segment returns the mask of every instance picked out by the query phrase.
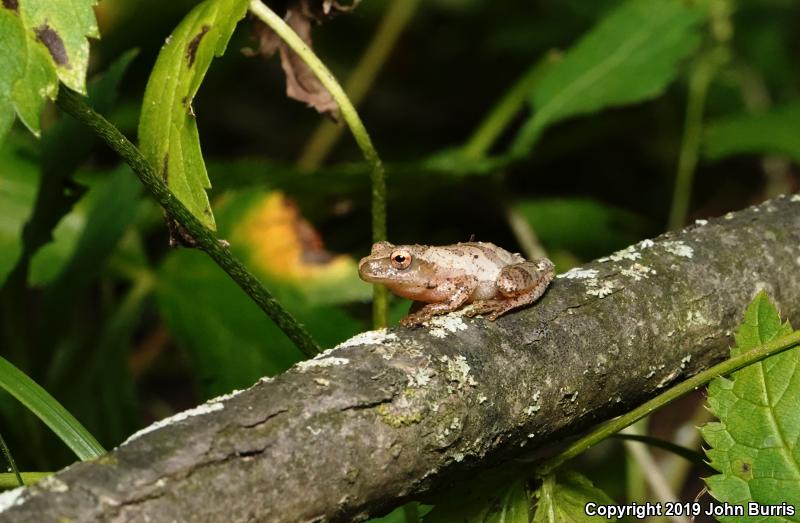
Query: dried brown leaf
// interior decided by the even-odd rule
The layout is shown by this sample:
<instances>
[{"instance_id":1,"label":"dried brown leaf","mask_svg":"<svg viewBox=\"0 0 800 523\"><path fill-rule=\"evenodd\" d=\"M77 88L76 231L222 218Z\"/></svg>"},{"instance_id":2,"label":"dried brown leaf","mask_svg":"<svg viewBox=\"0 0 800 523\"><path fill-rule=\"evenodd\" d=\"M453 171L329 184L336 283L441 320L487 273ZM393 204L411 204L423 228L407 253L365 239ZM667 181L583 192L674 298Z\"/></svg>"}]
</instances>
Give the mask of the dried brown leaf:
<instances>
[{"instance_id":1,"label":"dried brown leaf","mask_svg":"<svg viewBox=\"0 0 800 523\"><path fill-rule=\"evenodd\" d=\"M301 101L314 108L320 113L327 114L334 120L339 121L338 106L330 94L307 65L271 28L259 21L255 21L253 30L257 45L256 50L244 50L247 55L258 54L266 58L271 57L278 50L280 54L282 67L286 76L286 92L288 97ZM334 0L313 1L309 0L291 0L287 7L283 18L287 23L309 47L313 49L311 36L312 24L321 22L325 18L337 12L349 12L357 6L359 0L345 6Z\"/></svg>"}]
</instances>

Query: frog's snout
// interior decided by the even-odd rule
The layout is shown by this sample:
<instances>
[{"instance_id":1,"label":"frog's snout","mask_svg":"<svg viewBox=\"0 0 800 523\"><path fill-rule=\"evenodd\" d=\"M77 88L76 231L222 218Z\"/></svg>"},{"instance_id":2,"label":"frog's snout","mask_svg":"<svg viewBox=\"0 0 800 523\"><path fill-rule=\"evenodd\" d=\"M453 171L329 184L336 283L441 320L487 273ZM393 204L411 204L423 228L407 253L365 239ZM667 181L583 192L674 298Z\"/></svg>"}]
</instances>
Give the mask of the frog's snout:
<instances>
[{"instance_id":1,"label":"frog's snout","mask_svg":"<svg viewBox=\"0 0 800 523\"><path fill-rule=\"evenodd\" d=\"M368 257L364 257L359 261L358 266L358 273L360 278L365 281L368 281L367 276L375 273L376 266L374 261L370 261Z\"/></svg>"},{"instance_id":2,"label":"frog's snout","mask_svg":"<svg viewBox=\"0 0 800 523\"><path fill-rule=\"evenodd\" d=\"M369 256L361 259L358 265L358 269L359 277L363 280L372 283L374 283L382 279L381 277L385 274L386 270L385 266L382 260L370 259Z\"/></svg>"}]
</instances>

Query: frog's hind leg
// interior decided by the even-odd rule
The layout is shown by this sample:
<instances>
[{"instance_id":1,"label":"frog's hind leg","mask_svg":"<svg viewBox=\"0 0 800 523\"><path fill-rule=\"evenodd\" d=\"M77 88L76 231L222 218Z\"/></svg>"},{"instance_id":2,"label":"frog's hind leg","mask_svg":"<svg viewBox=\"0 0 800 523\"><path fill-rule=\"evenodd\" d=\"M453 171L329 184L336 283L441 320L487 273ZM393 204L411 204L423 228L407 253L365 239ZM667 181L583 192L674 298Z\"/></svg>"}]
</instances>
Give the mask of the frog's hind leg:
<instances>
[{"instance_id":1,"label":"frog's hind leg","mask_svg":"<svg viewBox=\"0 0 800 523\"><path fill-rule=\"evenodd\" d=\"M492 321L510 310L533 303L542 296L555 275L554 266L550 260L545 258L535 261L527 261L507 266L502 269L496 281L497 291L503 298L475 302L467 315L472 316L483 314L488 314L487 318Z\"/></svg>"}]
</instances>

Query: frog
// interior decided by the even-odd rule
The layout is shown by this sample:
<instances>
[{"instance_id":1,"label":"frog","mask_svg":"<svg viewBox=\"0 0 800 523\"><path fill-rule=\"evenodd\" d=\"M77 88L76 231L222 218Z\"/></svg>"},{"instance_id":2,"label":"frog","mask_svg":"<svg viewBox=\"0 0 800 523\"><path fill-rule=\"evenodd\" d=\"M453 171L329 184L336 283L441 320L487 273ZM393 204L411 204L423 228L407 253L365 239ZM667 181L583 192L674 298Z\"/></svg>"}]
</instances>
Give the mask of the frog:
<instances>
[{"instance_id":1,"label":"frog","mask_svg":"<svg viewBox=\"0 0 800 523\"><path fill-rule=\"evenodd\" d=\"M381 284L397 295L417 302L410 312L400 323L405 326L418 326L430 320L435 316L449 313L470 305L464 312L469 317L481 315L492 321L511 310L532 304L542 297L555 275L554 264L547 258L527 260L519 254L510 252L490 242L472 241L443 246L411 245L395 245L387 241L380 241L373 244L369 255L361 259L358 265L359 278L369 283Z\"/></svg>"}]
</instances>

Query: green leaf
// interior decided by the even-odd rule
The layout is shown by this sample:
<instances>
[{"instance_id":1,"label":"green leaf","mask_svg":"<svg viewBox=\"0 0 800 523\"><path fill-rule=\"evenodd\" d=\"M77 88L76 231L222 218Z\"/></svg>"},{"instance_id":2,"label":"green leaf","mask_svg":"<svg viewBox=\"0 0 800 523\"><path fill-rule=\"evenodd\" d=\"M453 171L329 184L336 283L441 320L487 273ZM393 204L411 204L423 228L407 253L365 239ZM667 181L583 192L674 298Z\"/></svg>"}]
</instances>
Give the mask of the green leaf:
<instances>
[{"instance_id":1,"label":"green leaf","mask_svg":"<svg viewBox=\"0 0 800 523\"><path fill-rule=\"evenodd\" d=\"M62 118L42 136L40 155L40 170L26 169L24 178L26 184L38 184L38 193L31 196L29 201L19 192L14 193L15 202L2 208L14 209L22 203L34 209L25 211L29 217L24 227L25 236L18 234L10 239L12 244L0 254L0 283L6 276L4 256L14 256L17 261L17 277L27 280L30 260L39 248L52 240L52 230L63 216L67 214L82 194L83 188L65 181L89 156L97 140L89 129L70 118ZM105 112L112 107L116 98L118 84L131 61L136 55L136 50L124 53L102 74L89 84L89 96L93 106L100 112ZM0 151L0 177L12 180L20 176L22 167L19 163L5 164ZM32 152L20 150L16 157L38 159ZM4 151L18 149L10 140L5 145ZM20 216L18 209L13 218L3 223L8 226Z\"/></svg>"},{"instance_id":2,"label":"green leaf","mask_svg":"<svg viewBox=\"0 0 800 523\"><path fill-rule=\"evenodd\" d=\"M211 397L250 385L261 377L275 375L303 358L298 350L251 299L207 256L194 250L178 250L170 253L158 269L156 287L157 304L172 335L192 357L204 396ZM247 265L273 294L309 331L324 346L332 346L367 328L340 308L313 304L302 281L279 280L276 275L267 276L253 252L249 240L259 240L250 236L248 223L257 226L252 220L252 212L262 206L264 192L251 192L238 195L228 194L224 205L217 209L221 236L231 239L233 253ZM272 238L273 243L287 245L287 239L276 234Z\"/></svg>"},{"instance_id":3,"label":"green leaf","mask_svg":"<svg viewBox=\"0 0 800 523\"><path fill-rule=\"evenodd\" d=\"M63 0L56 2L49 0L18 0L22 20L28 32L28 36L45 47L56 69L59 80L72 89L84 94L89 55L89 43L86 37L100 38L93 8L98 0Z\"/></svg>"},{"instance_id":4,"label":"green leaf","mask_svg":"<svg viewBox=\"0 0 800 523\"><path fill-rule=\"evenodd\" d=\"M99 37L93 7L97 0L63 0L59 2L48 0L19 0L12 2L3 2L0 8L0 71L0 140L11 126L15 112L27 127L38 136L40 128L39 119L46 98L54 99L57 93L59 80L72 89L84 93L89 54L89 44L86 37Z\"/></svg>"},{"instance_id":5,"label":"green leaf","mask_svg":"<svg viewBox=\"0 0 800 523\"><path fill-rule=\"evenodd\" d=\"M800 164L800 114L800 101L792 104L773 108L764 114L743 114L734 116L712 123L708 127L704 142L704 153L706 157L715 160L738 154L786 154L796 163Z\"/></svg>"},{"instance_id":6,"label":"green leaf","mask_svg":"<svg viewBox=\"0 0 800 523\"><path fill-rule=\"evenodd\" d=\"M708 386L708 406L720 421L707 423L700 431L710 448L706 451L712 467L721 473L705 479L711 495L719 501L739 505L754 502L764 505L779 505L783 502L800 508L800 408L800 350L795 348L769 358L738 371L727 378L717 378ZM730 352L735 356L777 338L792 333L791 325L782 322L778 312L765 293L761 291L748 308L743 323L735 334L736 345ZM800 521L800 512L793 516L766 518L755 516L719 517L722 522Z\"/></svg>"},{"instance_id":7,"label":"green leaf","mask_svg":"<svg viewBox=\"0 0 800 523\"><path fill-rule=\"evenodd\" d=\"M61 279L70 284L70 296L76 290L75 283L97 275L97 268L113 249L126 229L134 220L140 199L141 185L127 166L122 166L110 173L100 173L101 178L89 181L90 189L68 214L64 216L53 231L53 241L38 250L31 260L29 284L33 286L47 285ZM85 271L86 264L94 264L95 270Z\"/></svg>"},{"instance_id":8,"label":"green leaf","mask_svg":"<svg viewBox=\"0 0 800 523\"><path fill-rule=\"evenodd\" d=\"M186 15L162 48L146 87L139 127L140 149L150 163L160 171L162 177L176 196L203 224L212 229L216 227L206 191L211 187L202 155L192 102L214 56L222 56L237 22L244 16L249 0L205 0Z\"/></svg>"},{"instance_id":9,"label":"green leaf","mask_svg":"<svg viewBox=\"0 0 800 523\"><path fill-rule=\"evenodd\" d=\"M22 234L23 228L32 211L36 196L39 179L39 172L33 155L22 146L13 143L9 140L0 149L0 208L3 212L0 222L0 287L4 282L6 278L15 265L22 251Z\"/></svg>"},{"instance_id":10,"label":"green leaf","mask_svg":"<svg viewBox=\"0 0 800 523\"><path fill-rule=\"evenodd\" d=\"M38 354L40 361L50 361L65 348L75 344L73 319L79 317L82 311L75 307L91 283L103 275L106 260L113 252L127 228L134 222L138 211L142 186L126 164L109 173L102 173L103 178L92 184L88 200L75 211L67 215L68 222L75 218L82 223L75 238L67 241L66 249L56 255L49 248L59 249L61 245L59 239L39 251L33 260L31 275L41 275L41 270L36 267L52 267L43 294L41 315L48 328L38 336L43 349ZM53 376L55 368L51 362L48 376ZM86 363L82 357L76 357L74 361Z\"/></svg>"},{"instance_id":11,"label":"green leaf","mask_svg":"<svg viewBox=\"0 0 800 523\"><path fill-rule=\"evenodd\" d=\"M530 223L540 240L549 250L558 249L566 249L584 258L589 259L614 251L637 241L645 235L646 225L642 218L631 212L586 198L547 198L549 199L524 200L515 205L516 210Z\"/></svg>"},{"instance_id":12,"label":"green leaf","mask_svg":"<svg viewBox=\"0 0 800 523\"><path fill-rule=\"evenodd\" d=\"M229 194L226 211L236 223L227 235L233 245L233 253L249 266L256 276L291 289L309 305L328 305L371 300L373 287L358 278L357 260L350 256L330 253L321 246L321 238L310 223L302 216L294 202L279 191L269 192L254 190L247 193Z\"/></svg>"},{"instance_id":13,"label":"green leaf","mask_svg":"<svg viewBox=\"0 0 800 523\"><path fill-rule=\"evenodd\" d=\"M663 92L676 75L679 62L690 54L699 44L701 23L705 19L706 5L704 1L690 2L675 0L628 0L608 15L566 53L562 61L554 65L536 86L531 100L534 112L520 131L512 147L513 154L525 154L531 149L547 126L568 118L593 113L609 107L635 103L656 97Z\"/></svg>"},{"instance_id":14,"label":"green leaf","mask_svg":"<svg viewBox=\"0 0 800 523\"><path fill-rule=\"evenodd\" d=\"M49 427L82 461L95 458L105 454L105 450L87 430L54 398L45 390L4 358L0 357L0 386L7 391L23 404Z\"/></svg>"},{"instance_id":15,"label":"green leaf","mask_svg":"<svg viewBox=\"0 0 800 523\"><path fill-rule=\"evenodd\" d=\"M608 521L617 521L617 519L598 516L588 516L585 510L591 507L590 502L596 506L614 504L613 500L602 491L593 485L589 479L579 473L571 471L567 471L543 478L541 486L534 494L537 499L533 523L558 523L567 522L576 523Z\"/></svg>"},{"instance_id":16,"label":"green leaf","mask_svg":"<svg viewBox=\"0 0 800 523\"><path fill-rule=\"evenodd\" d=\"M470 487L471 491L457 490L450 495L441 503L437 504L434 508L424 519L425 523L448 523L456 521L466 523L529 523L529 498L523 481L517 481L504 487L484 489L485 485L479 482Z\"/></svg>"},{"instance_id":17,"label":"green leaf","mask_svg":"<svg viewBox=\"0 0 800 523\"><path fill-rule=\"evenodd\" d=\"M196 366L201 388L205 397L211 397L249 386L261 377L278 374L303 358L296 348L253 301L212 261L202 253L188 250L172 252L159 269L156 290L157 303L169 330L183 348L187 349ZM277 287L274 281L263 282L322 345L331 346L363 330L366 326L355 321L342 311L332 307L310 307L302 299L292 298L291 289Z\"/></svg>"}]
</instances>

